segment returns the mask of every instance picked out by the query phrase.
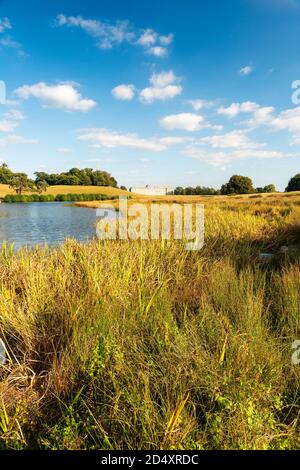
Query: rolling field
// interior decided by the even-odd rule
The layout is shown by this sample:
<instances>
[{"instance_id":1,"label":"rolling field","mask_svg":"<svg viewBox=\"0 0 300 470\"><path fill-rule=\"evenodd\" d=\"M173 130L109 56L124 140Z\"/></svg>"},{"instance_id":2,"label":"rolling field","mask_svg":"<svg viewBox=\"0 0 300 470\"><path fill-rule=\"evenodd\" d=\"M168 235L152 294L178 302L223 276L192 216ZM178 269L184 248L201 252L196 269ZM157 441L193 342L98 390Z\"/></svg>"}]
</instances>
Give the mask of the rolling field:
<instances>
[{"instance_id":1,"label":"rolling field","mask_svg":"<svg viewBox=\"0 0 300 470\"><path fill-rule=\"evenodd\" d=\"M83 194L87 193L94 194L99 193L109 195L127 195L131 193L124 191L120 189L111 187L93 186L63 186L65 185L59 186L50 186L44 194L49 194L53 195L62 194ZM16 194L13 190L9 188L9 185L0 184L0 197L3 197L8 194ZM31 194L26 192L23 194Z\"/></svg>"}]
</instances>

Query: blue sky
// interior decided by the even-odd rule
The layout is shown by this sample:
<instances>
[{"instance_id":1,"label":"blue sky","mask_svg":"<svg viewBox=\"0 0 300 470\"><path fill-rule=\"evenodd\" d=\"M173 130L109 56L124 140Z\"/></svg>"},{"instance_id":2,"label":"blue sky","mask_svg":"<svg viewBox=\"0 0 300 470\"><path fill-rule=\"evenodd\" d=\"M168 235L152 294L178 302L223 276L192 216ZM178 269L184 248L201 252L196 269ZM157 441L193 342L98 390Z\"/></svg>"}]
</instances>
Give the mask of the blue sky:
<instances>
[{"instance_id":1,"label":"blue sky","mask_svg":"<svg viewBox=\"0 0 300 470\"><path fill-rule=\"evenodd\" d=\"M234 173L251 176L256 187L275 182L278 189L284 189L290 177L300 171L300 96L291 84L300 79L300 0L153 0L149 2L116 0L82 1L0 0L0 80L6 81L7 103L0 106L0 161L6 161L14 170L58 172L74 167L92 167L109 171L123 185L201 185L219 187Z\"/></svg>"}]
</instances>

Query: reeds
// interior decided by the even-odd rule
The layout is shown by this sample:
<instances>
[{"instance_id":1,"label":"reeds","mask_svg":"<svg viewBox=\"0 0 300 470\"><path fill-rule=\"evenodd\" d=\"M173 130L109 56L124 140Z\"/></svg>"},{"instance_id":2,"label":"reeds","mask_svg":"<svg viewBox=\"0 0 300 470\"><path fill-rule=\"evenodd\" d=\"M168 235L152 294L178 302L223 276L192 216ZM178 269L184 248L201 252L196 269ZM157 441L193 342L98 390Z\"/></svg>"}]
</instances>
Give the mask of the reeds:
<instances>
[{"instance_id":1,"label":"reeds","mask_svg":"<svg viewBox=\"0 0 300 470\"><path fill-rule=\"evenodd\" d=\"M7 245L3 245L0 260L0 336L7 347L7 361L0 371L0 449L295 449L300 447L299 430L299 389L300 367L291 363L292 342L300 337L299 308L299 256L296 248L292 254L277 255L281 243L298 245L298 234L293 231L298 208L289 200L291 212L283 214L281 202L272 206L273 213L264 215L269 203L255 199L242 204L231 199L230 203L206 206L206 243L201 251L187 252L181 241L95 241L85 245L69 239L59 248L24 249L16 253ZM276 259L268 264L258 261L259 251L272 248Z\"/></svg>"}]
</instances>

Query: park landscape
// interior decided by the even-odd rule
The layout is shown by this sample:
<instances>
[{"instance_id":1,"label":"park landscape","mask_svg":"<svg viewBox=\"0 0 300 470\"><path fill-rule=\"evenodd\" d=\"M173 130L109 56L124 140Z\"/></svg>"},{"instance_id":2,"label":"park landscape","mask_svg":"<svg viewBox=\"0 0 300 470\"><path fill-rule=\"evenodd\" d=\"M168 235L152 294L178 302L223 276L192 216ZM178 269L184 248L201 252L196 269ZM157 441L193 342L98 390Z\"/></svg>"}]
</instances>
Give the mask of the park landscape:
<instances>
[{"instance_id":1,"label":"park landscape","mask_svg":"<svg viewBox=\"0 0 300 470\"><path fill-rule=\"evenodd\" d=\"M300 367L292 363L293 344L299 337L300 191L283 193L264 193L205 196L177 196L143 197L131 193L131 202L203 203L205 208L205 245L200 251L186 251L184 242L176 240L95 240L83 244L71 238L56 248L41 246L14 251L9 244L3 242L0 260L0 287L1 337L6 346L7 360L1 368L0 445L2 449L254 449L299 449L299 381ZM128 193L117 188L99 187L109 197ZM100 207L103 201L75 202L83 207ZM62 188L53 186L46 190L52 193ZM75 187L76 194L91 189ZM270 258L261 257L262 252L270 254ZM63 189L70 194L70 186Z\"/></svg>"},{"instance_id":2,"label":"park landscape","mask_svg":"<svg viewBox=\"0 0 300 470\"><path fill-rule=\"evenodd\" d=\"M48 2L11 0L0 2L0 445L2 467L6 458L37 458L82 463L140 465L147 450L148 463L183 463L182 454L193 455L200 464L208 456L216 461L216 451L283 451L300 450L300 97L299 38L300 0L204 0L178 1L64 0ZM186 221L177 215L189 210L196 232L194 245L183 230ZM152 208L164 208L157 232L152 231ZM233 455L227 452L220 457L221 465ZM165 220L171 232L163 230ZM59 451L98 451L72 453Z\"/></svg>"}]
</instances>

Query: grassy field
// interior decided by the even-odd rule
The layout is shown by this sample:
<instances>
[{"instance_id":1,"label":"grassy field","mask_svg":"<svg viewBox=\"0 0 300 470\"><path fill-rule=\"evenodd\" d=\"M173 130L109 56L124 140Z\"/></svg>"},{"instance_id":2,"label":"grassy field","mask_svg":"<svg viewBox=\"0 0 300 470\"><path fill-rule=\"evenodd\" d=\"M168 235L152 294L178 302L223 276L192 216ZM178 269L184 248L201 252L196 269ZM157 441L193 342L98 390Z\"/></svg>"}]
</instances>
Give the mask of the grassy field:
<instances>
[{"instance_id":1,"label":"grassy field","mask_svg":"<svg viewBox=\"0 0 300 470\"><path fill-rule=\"evenodd\" d=\"M99 193L109 195L130 195L131 193L122 190L117 188L100 186L74 186L70 185L70 186L65 185L59 186L50 186L45 194L57 195L58 194L82 194L89 193L94 194ZM16 194L13 190L9 188L9 185L0 184L0 197L3 197L8 194Z\"/></svg>"},{"instance_id":2,"label":"grassy field","mask_svg":"<svg viewBox=\"0 0 300 470\"><path fill-rule=\"evenodd\" d=\"M292 342L300 338L300 230L298 224L300 213L300 194L284 194L259 197L200 198L205 201L205 246L198 252L187 251L181 241L96 241L83 245L69 239L58 249L25 249L15 254L4 244L0 257L0 336L6 344L9 359L0 371L0 449L300 449L300 366L291 363ZM260 252L271 252L275 255L269 262L259 259Z\"/></svg>"}]
</instances>

